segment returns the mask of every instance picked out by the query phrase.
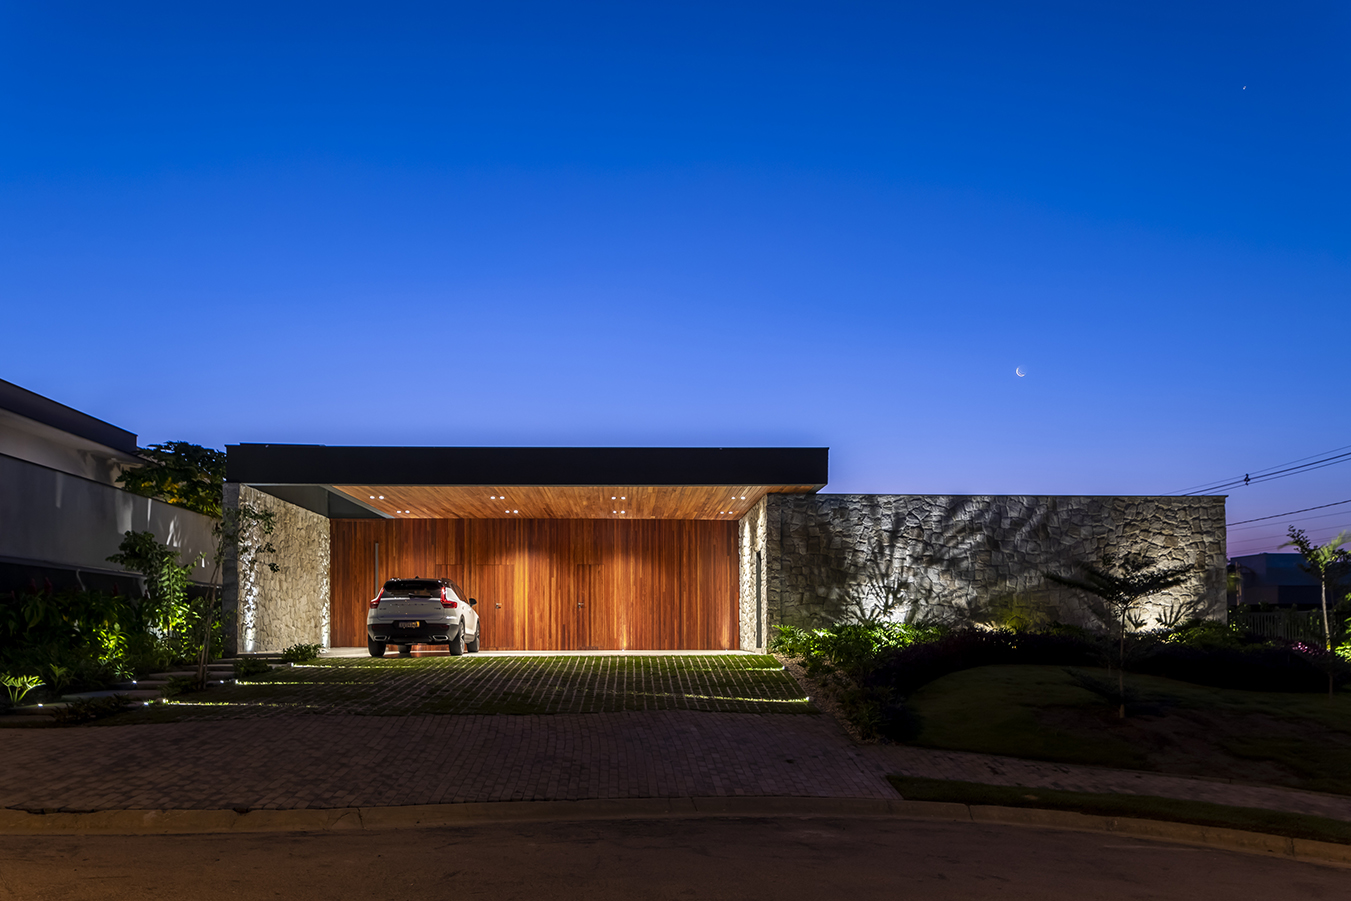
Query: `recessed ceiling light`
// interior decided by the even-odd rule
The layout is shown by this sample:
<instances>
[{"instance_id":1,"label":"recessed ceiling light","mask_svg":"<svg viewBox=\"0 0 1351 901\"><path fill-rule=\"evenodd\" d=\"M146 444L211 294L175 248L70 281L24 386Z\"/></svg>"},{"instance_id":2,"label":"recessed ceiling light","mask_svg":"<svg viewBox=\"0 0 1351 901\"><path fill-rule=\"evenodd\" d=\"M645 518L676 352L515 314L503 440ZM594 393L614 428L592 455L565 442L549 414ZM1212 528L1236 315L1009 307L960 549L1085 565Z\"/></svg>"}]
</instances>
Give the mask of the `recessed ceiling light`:
<instances>
[{"instance_id":1,"label":"recessed ceiling light","mask_svg":"<svg viewBox=\"0 0 1351 901\"><path fill-rule=\"evenodd\" d=\"M379 499L383 500L384 498L384 496L379 496Z\"/></svg>"},{"instance_id":2,"label":"recessed ceiling light","mask_svg":"<svg viewBox=\"0 0 1351 901\"><path fill-rule=\"evenodd\" d=\"M370 499L375 499L375 496L371 495L373 496L369 496Z\"/></svg>"},{"instance_id":3,"label":"recessed ceiling light","mask_svg":"<svg viewBox=\"0 0 1351 901\"><path fill-rule=\"evenodd\" d=\"M519 510L514 510L511 512L515 513L519 513Z\"/></svg>"},{"instance_id":4,"label":"recessed ceiling light","mask_svg":"<svg viewBox=\"0 0 1351 901\"><path fill-rule=\"evenodd\" d=\"M620 500L621 499L626 499L626 496L621 496Z\"/></svg>"},{"instance_id":5,"label":"recessed ceiling light","mask_svg":"<svg viewBox=\"0 0 1351 901\"><path fill-rule=\"evenodd\" d=\"M618 499L614 496L612 496L611 500Z\"/></svg>"}]
</instances>

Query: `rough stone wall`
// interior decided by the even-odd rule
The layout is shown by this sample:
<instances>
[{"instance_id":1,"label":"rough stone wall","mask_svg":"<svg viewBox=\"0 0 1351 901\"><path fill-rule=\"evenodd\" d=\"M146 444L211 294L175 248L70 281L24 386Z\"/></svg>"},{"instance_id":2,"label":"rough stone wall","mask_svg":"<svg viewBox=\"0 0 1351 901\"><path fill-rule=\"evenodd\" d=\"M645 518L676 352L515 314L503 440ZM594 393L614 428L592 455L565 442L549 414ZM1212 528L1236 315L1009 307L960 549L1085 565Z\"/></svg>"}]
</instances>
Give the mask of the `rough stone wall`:
<instances>
[{"instance_id":1,"label":"rough stone wall","mask_svg":"<svg viewBox=\"0 0 1351 901\"><path fill-rule=\"evenodd\" d=\"M328 648L330 627L330 530L329 519L247 486L227 483L225 493L226 506L236 506L242 502L275 515L274 532L268 537L278 553L262 558L280 564L276 574L260 563L250 572L240 572L238 562L231 554L225 562L224 600L227 613L234 612L236 649L241 652L279 650L295 643L317 643ZM262 536L252 535L249 540L262 540Z\"/></svg>"},{"instance_id":2,"label":"rough stone wall","mask_svg":"<svg viewBox=\"0 0 1351 901\"><path fill-rule=\"evenodd\" d=\"M756 575L757 553L765 560L768 501L762 498L738 523L739 571L739 624L740 648L746 650L763 650L768 642L768 606L765 602L763 571L765 564L761 564L761 581L757 605L757 582Z\"/></svg>"},{"instance_id":3,"label":"rough stone wall","mask_svg":"<svg viewBox=\"0 0 1351 901\"><path fill-rule=\"evenodd\" d=\"M1193 600L1199 616L1225 616L1225 513L1223 497L769 495L768 504L767 604L773 622L815 628L856 618L859 613L894 603L886 618L905 621L1067 623L1091 627L1099 624L1086 595L1046 580L1047 570L1075 576L1074 563L1100 561L1104 553L1147 553L1163 565L1186 564L1194 568L1190 581L1150 599L1144 611L1152 625Z\"/></svg>"}]
</instances>

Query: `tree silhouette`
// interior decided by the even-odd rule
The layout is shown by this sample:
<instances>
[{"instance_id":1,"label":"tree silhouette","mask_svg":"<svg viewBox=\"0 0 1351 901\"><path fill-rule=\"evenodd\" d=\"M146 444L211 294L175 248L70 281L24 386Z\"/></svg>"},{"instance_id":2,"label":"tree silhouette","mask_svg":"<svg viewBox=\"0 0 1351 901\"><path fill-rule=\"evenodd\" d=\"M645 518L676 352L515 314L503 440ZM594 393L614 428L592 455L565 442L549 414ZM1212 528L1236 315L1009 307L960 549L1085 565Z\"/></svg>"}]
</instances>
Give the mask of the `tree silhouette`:
<instances>
[{"instance_id":1,"label":"tree silhouette","mask_svg":"<svg viewBox=\"0 0 1351 901\"><path fill-rule=\"evenodd\" d=\"M1143 553L1127 553L1118 558L1110 552L1103 555L1100 565L1081 563L1077 566L1083 573L1083 579L1047 572L1046 577L1055 583L1081 590L1098 599L1098 604L1090 603L1089 608L1106 626L1117 630L1119 649L1118 674L1119 704L1118 717L1125 718L1124 660L1127 625L1140 629L1145 622L1138 612L1144 600L1153 595L1186 582L1192 567L1185 565L1158 567L1155 558Z\"/></svg>"}]
</instances>

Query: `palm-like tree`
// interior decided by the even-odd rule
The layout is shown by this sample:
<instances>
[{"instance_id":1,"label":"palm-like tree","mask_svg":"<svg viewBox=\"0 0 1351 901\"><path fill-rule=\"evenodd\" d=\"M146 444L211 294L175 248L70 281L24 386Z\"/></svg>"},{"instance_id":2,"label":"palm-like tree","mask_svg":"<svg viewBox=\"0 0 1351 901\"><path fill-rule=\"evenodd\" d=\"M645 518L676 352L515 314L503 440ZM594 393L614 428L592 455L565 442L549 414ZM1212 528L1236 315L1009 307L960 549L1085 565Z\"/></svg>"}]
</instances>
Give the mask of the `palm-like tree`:
<instances>
[{"instance_id":1,"label":"palm-like tree","mask_svg":"<svg viewBox=\"0 0 1351 901\"><path fill-rule=\"evenodd\" d=\"M1106 625L1117 630L1119 643L1118 682L1119 717L1125 718L1124 665L1127 624L1138 628L1144 625L1137 611L1146 598L1187 581L1192 567L1185 565L1158 567L1154 558L1142 553L1126 554L1119 557L1109 553L1103 555L1100 565L1084 563L1078 565L1084 576L1079 578L1048 572L1045 576L1053 582L1089 593L1101 601L1100 606L1090 608Z\"/></svg>"}]
</instances>

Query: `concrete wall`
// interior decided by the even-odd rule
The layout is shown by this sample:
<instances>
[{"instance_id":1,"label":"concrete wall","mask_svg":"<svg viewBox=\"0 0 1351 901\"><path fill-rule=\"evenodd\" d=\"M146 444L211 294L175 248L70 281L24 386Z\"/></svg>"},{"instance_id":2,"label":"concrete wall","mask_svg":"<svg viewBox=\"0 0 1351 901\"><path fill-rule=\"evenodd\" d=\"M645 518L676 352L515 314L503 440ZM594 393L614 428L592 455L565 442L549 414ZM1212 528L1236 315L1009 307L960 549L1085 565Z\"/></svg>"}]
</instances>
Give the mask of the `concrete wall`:
<instances>
[{"instance_id":1,"label":"concrete wall","mask_svg":"<svg viewBox=\"0 0 1351 901\"><path fill-rule=\"evenodd\" d=\"M766 499L767 604L772 622L814 628L845 621L890 599L896 605L889 618L901 621L996 622L1016 615L1035 623L1055 621L1092 627L1096 622L1082 594L1047 581L1047 570L1071 574L1076 561L1098 562L1104 553L1147 552L1163 565L1184 564L1194 567L1191 581L1152 599L1145 613L1152 619L1165 615L1170 607L1199 598L1204 616L1223 617L1225 609L1225 511L1222 497L768 495Z\"/></svg>"},{"instance_id":2,"label":"concrete wall","mask_svg":"<svg viewBox=\"0 0 1351 901\"><path fill-rule=\"evenodd\" d=\"M100 482L0 454L0 557L9 562L30 562L54 566L110 572L126 572L123 568L106 561L108 556L116 553L126 531L153 531L159 541L177 550L184 563L203 552L209 558L214 552L211 517L136 495ZM191 578L205 582L211 575L209 562L196 568Z\"/></svg>"},{"instance_id":3,"label":"concrete wall","mask_svg":"<svg viewBox=\"0 0 1351 901\"><path fill-rule=\"evenodd\" d=\"M329 647L330 603L330 526L327 518L254 489L234 483L225 484L225 505L237 508L241 503L275 514L274 532L268 537L255 532L247 538L253 543L270 540L277 552L260 559L280 563L280 570L274 574L264 564L242 573L235 555L227 555L223 595L226 614L234 624L232 648L227 640L227 652L277 651L295 643L315 643Z\"/></svg>"}]
</instances>

